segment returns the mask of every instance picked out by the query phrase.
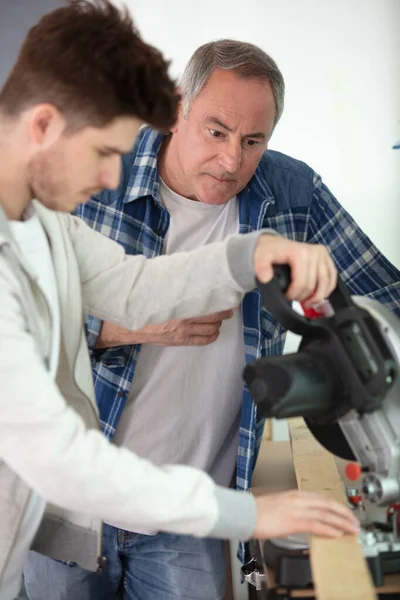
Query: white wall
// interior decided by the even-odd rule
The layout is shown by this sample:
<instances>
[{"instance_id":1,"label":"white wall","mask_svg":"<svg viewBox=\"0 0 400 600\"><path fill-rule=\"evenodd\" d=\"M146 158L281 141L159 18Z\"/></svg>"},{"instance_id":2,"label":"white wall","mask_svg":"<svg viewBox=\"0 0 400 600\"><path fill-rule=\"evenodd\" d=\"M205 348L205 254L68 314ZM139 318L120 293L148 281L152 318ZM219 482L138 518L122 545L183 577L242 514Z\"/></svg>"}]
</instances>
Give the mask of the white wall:
<instances>
[{"instance_id":1,"label":"white wall","mask_svg":"<svg viewBox=\"0 0 400 600\"><path fill-rule=\"evenodd\" d=\"M160 48L172 62L172 75L179 76L192 52L201 44L214 39L230 37L255 43L273 56L284 74L287 88L285 112L269 146L303 160L320 173L333 192L380 248L396 265L400 267L400 150L392 150L392 146L400 137L400 0L197 0L124 0L135 16L136 23L145 39ZM285 423L276 428L277 438L286 437ZM236 583L236 598L245 598L245 591Z\"/></svg>"}]
</instances>

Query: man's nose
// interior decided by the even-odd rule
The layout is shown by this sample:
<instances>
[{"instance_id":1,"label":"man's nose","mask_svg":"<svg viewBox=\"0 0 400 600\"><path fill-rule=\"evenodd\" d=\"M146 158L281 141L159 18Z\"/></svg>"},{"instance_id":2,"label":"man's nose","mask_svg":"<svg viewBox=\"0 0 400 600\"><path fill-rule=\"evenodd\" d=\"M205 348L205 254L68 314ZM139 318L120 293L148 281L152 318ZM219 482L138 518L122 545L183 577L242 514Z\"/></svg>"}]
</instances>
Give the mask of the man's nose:
<instances>
[{"instance_id":1,"label":"man's nose","mask_svg":"<svg viewBox=\"0 0 400 600\"><path fill-rule=\"evenodd\" d=\"M235 141L233 141L228 143L221 152L219 156L219 160L220 164L226 171L230 173L234 173L238 171L241 165L242 155L242 151L241 144Z\"/></svg>"},{"instance_id":2,"label":"man's nose","mask_svg":"<svg viewBox=\"0 0 400 600\"><path fill-rule=\"evenodd\" d=\"M120 182L121 172L121 156L117 155L111 158L106 167L104 166L100 174L99 180L100 186L104 189L109 189L111 190L117 188Z\"/></svg>"}]
</instances>

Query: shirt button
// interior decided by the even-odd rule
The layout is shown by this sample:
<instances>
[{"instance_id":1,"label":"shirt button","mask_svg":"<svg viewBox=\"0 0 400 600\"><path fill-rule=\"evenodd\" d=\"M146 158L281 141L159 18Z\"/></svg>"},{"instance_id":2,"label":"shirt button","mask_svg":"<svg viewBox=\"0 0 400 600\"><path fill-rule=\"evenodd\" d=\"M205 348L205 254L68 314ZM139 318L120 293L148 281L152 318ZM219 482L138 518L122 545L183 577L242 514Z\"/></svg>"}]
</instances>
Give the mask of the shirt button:
<instances>
[{"instance_id":1,"label":"shirt button","mask_svg":"<svg viewBox=\"0 0 400 600\"><path fill-rule=\"evenodd\" d=\"M126 392L124 391L119 390L117 395L119 396L117 397L124 397L126 396Z\"/></svg>"}]
</instances>

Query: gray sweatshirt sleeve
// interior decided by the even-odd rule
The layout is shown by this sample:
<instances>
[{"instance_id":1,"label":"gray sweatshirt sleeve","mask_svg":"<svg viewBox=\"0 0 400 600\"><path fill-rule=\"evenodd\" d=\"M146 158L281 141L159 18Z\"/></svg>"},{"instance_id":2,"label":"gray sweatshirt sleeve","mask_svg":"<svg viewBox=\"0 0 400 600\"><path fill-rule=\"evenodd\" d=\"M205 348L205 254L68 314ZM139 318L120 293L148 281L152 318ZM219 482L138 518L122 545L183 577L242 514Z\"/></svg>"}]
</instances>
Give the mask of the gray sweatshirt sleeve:
<instances>
[{"instance_id":1,"label":"gray sweatshirt sleeve","mask_svg":"<svg viewBox=\"0 0 400 600\"><path fill-rule=\"evenodd\" d=\"M251 493L245 492L241 492L220 486L216 486L215 493L219 509L219 517L212 530L208 536L212 537L226 539L245 541L252 537L256 526L257 511L255 499Z\"/></svg>"},{"instance_id":2,"label":"gray sweatshirt sleeve","mask_svg":"<svg viewBox=\"0 0 400 600\"><path fill-rule=\"evenodd\" d=\"M263 233L273 234L272 230L262 230L247 234L236 234L221 242L212 243L190 252L182 252L155 257L149 260L141 255L127 256L122 246L91 229L82 220L69 216L65 221L76 255L80 272L85 312L101 319L112 321L132 330L137 330L149 323L162 323L170 319L183 319L209 314L237 306L245 293L255 288L253 255L257 241Z\"/></svg>"},{"instance_id":3,"label":"gray sweatshirt sleeve","mask_svg":"<svg viewBox=\"0 0 400 600\"><path fill-rule=\"evenodd\" d=\"M253 260L255 248L260 236L265 234L272 235L278 235L272 230L264 229L247 234L231 236L228 240L227 254L228 260L228 264L233 276L238 284L244 289L249 291L255 287L256 283L254 272L254 264Z\"/></svg>"}]
</instances>

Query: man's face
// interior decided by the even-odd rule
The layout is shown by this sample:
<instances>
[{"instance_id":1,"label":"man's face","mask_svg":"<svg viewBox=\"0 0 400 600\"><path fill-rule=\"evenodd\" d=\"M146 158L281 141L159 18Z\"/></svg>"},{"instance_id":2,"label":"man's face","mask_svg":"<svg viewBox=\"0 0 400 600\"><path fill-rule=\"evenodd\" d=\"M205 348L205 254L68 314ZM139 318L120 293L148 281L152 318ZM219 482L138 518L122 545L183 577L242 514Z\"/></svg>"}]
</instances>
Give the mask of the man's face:
<instances>
[{"instance_id":1,"label":"man's face","mask_svg":"<svg viewBox=\"0 0 400 600\"><path fill-rule=\"evenodd\" d=\"M130 151L141 123L137 119L121 117L116 119L103 128L86 127L74 133L63 133L55 143L45 149L38 151L31 159L29 165L29 180L32 196L38 199L46 206L54 210L72 212L79 204L87 202L89 197L103 189L115 189L119 184L121 168L121 154Z\"/></svg>"},{"instance_id":2,"label":"man's face","mask_svg":"<svg viewBox=\"0 0 400 600\"><path fill-rule=\"evenodd\" d=\"M269 82L254 78L241 78L233 71L215 70L200 93L191 104L186 119L181 109L171 145L173 178L169 181L175 191L186 197L210 204L224 204L245 187L254 173L273 131L276 107L272 89ZM168 176L168 159L166 159L165 168Z\"/></svg>"}]
</instances>

